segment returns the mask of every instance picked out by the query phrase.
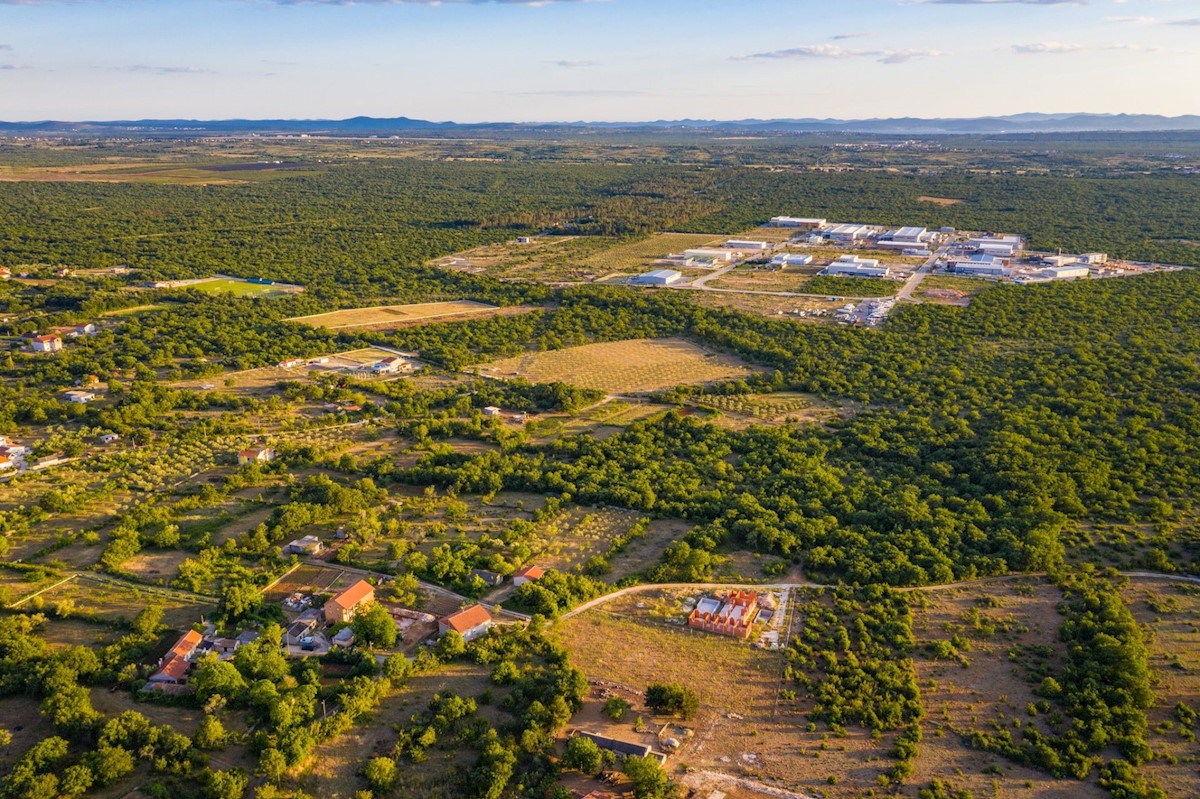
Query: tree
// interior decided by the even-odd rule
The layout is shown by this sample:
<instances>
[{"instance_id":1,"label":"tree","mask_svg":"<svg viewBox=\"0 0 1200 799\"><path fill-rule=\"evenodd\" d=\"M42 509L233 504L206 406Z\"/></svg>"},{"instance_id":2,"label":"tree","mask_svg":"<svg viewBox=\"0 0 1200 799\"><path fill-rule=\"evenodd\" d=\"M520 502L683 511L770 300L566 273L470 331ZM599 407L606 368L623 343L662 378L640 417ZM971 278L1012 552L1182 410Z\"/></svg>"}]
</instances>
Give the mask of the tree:
<instances>
[{"instance_id":1,"label":"tree","mask_svg":"<svg viewBox=\"0 0 1200 799\"><path fill-rule=\"evenodd\" d=\"M258 587L249 582L240 581L226 583L222 590L220 606L224 616L232 621L240 618L260 606L263 600L261 592Z\"/></svg>"},{"instance_id":2,"label":"tree","mask_svg":"<svg viewBox=\"0 0 1200 799\"><path fill-rule=\"evenodd\" d=\"M445 662L451 661L465 653L466 649L466 645L460 633L454 630L450 630L441 637L437 646L439 658Z\"/></svg>"},{"instance_id":3,"label":"tree","mask_svg":"<svg viewBox=\"0 0 1200 799\"><path fill-rule=\"evenodd\" d=\"M620 721L631 708L630 702L623 698L614 696L605 700L602 709L602 713L606 716L614 721Z\"/></svg>"},{"instance_id":4,"label":"tree","mask_svg":"<svg viewBox=\"0 0 1200 799\"><path fill-rule=\"evenodd\" d=\"M395 780L396 772L396 765L393 759L385 757L376 757L369 760L364 769L364 775L374 790L385 791L391 788Z\"/></svg>"},{"instance_id":5,"label":"tree","mask_svg":"<svg viewBox=\"0 0 1200 799\"><path fill-rule=\"evenodd\" d=\"M64 797L76 797L83 796L93 786L95 779L91 769L82 764L76 764L66 768L63 772L59 781L58 789Z\"/></svg>"},{"instance_id":6,"label":"tree","mask_svg":"<svg viewBox=\"0 0 1200 799\"><path fill-rule=\"evenodd\" d=\"M132 772L134 768L134 761L132 753L122 747L106 746L101 746L93 752L89 754L86 760L98 786L104 787L112 785Z\"/></svg>"},{"instance_id":7,"label":"tree","mask_svg":"<svg viewBox=\"0 0 1200 799\"><path fill-rule=\"evenodd\" d=\"M635 799L677 799L678 789L671 784L665 770L657 760L651 757L640 758L630 756L623 761L622 769L631 782Z\"/></svg>"},{"instance_id":8,"label":"tree","mask_svg":"<svg viewBox=\"0 0 1200 799\"><path fill-rule=\"evenodd\" d=\"M396 624L388 610L382 605L373 603L364 609L360 609L355 615L351 623L356 639L366 645L384 648L390 648L395 646L398 636L398 630Z\"/></svg>"},{"instance_id":9,"label":"tree","mask_svg":"<svg viewBox=\"0 0 1200 799\"><path fill-rule=\"evenodd\" d=\"M415 669L413 661L401 654L395 654L385 658L383 666L385 675L394 683L401 684L411 676Z\"/></svg>"},{"instance_id":10,"label":"tree","mask_svg":"<svg viewBox=\"0 0 1200 799\"><path fill-rule=\"evenodd\" d=\"M563 764L568 767L590 775L598 772L603 761L603 753L597 744L589 738L580 735L568 740L563 758Z\"/></svg>"},{"instance_id":11,"label":"tree","mask_svg":"<svg viewBox=\"0 0 1200 799\"><path fill-rule=\"evenodd\" d=\"M216 694L232 699L246 689L246 681L232 663L221 661L215 653L210 653L201 658L190 681L199 699L204 701Z\"/></svg>"},{"instance_id":12,"label":"tree","mask_svg":"<svg viewBox=\"0 0 1200 799\"><path fill-rule=\"evenodd\" d=\"M645 697L646 705L656 712L679 715L686 719L691 718L699 708L699 698L695 692L677 684L651 684L646 691Z\"/></svg>"},{"instance_id":13,"label":"tree","mask_svg":"<svg viewBox=\"0 0 1200 799\"><path fill-rule=\"evenodd\" d=\"M207 776L205 790L205 796L209 799L241 799L245 794L248 784L248 777L237 768L225 771L210 771Z\"/></svg>"},{"instance_id":14,"label":"tree","mask_svg":"<svg viewBox=\"0 0 1200 799\"><path fill-rule=\"evenodd\" d=\"M197 748L205 750L219 749L223 746L226 738L226 732L220 720L211 715L204 716L194 737L194 742Z\"/></svg>"}]
</instances>

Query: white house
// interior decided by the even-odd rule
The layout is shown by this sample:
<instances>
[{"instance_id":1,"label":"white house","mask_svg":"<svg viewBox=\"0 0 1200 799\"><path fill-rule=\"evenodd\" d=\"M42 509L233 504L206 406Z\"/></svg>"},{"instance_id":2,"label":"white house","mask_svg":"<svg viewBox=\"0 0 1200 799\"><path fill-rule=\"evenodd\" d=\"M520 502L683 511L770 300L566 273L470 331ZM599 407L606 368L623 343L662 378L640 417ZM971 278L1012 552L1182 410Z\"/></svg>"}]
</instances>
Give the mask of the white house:
<instances>
[{"instance_id":1,"label":"white house","mask_svg":"<svg viewBox=\"0 0 1200 799\"><path fill-rule=\"evenodd\" d=\"M452 630L458 632L465 641L470 641L488 632L493 624L490 612L479 603L442 618L438 621L439 634L445 634Z\"/></svg>"},{"instance_id":2,"label":"white house","mask_svg":"<svg viewBox=\"0 0 1200 799\"><path fill-rule=\"evenodd\" d=\"M64 393L64 397L68 402L80 404L84 404L96 400L96 395L94 392L82 390L69 390Z\"/></svg>"},{"instance_id":3,"label":"white house","mask_svg":"<svg viewBox=\"0 0 1200 799\"><path fill-rule=\"evenodd\" d=\"M32 349L36 352L57 352L63 350L63 340L57 335L49 334L51 335L40 335L33 338L31 344Z\"/></svg>"},{"instance_id":4,"label":"white house","mask_svg":"<svg viewBox=\"0 0 1200 799\"><path fill-rule=\"evenodd\" d=\"M528 582L533 582L541 578L545 574L545 570L541 567L534 565L529 565L514 573L513 578L512 577L514 586L518 587Z\"/></svg>"}]
</instances>

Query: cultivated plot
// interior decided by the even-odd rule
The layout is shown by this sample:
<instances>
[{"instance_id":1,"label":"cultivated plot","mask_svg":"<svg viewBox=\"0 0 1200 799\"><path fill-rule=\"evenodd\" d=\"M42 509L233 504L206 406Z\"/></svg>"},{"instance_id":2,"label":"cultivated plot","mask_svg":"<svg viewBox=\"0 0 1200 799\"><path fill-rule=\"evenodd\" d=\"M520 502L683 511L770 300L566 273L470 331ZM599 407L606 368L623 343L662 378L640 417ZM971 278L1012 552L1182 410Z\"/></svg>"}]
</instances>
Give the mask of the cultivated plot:
<instances>
[{"instance_id":1,"label":"cultivated plot","mask_svg":"<svg viewBox=\"0 0 1200 799\"><path fill-rule=\"evenodd\" d=\"M449 317L463 317L500 312L498 307L472 301L448 301L442 302L366 307L292 318L288 320L313 327L333 330L356 328L386 329L390 327L401 327L417 322Z\"/></svg>"},{"instance_id":2,"label":"cultivated plot","mask_svg":"<svg viewBox=\"0 0 1200 799\"><path fill-rule=\"evenodd\" d=\"M580 346L566 349L533 353L490 363L478 368L478 373L486 377L507 378L521 377L537 383L562 382L617 394L653 391L684 384L699 384L727 379L745 378L757 370L734 357L712 352L690 342L679 339L637 339Z\"/></svg>"}]
</instances>

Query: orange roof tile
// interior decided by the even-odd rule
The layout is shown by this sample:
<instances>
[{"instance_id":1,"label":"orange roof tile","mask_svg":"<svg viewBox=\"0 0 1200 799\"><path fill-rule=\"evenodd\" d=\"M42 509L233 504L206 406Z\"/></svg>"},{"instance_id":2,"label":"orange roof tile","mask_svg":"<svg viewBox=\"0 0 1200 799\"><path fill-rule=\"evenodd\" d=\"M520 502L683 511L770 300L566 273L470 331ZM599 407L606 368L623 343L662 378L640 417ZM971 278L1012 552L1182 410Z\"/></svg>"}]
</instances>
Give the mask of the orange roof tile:
<instances>
[{"instance_id":1,"label":"orange roof tile","mask_svg":"<svg viewBox=\"0 0 1200 799\"><path fill-rule=\"evenodd\" d=\"M189 630L181 636L168 653L167 657L176 656L185 658L192 653L195 649L203 640L201 634L193 630Z\"/></svg>"},{"instance_id":2,"label":"orange roof tile","mask_svg":"<svg viewBox=\"0 0 1200 799\"><path fill-rule=\"evenodd\" d=\"M163 677L172 679L177 681L182 680L185 676L189 667L189 663L182 657L171 657L156 674L152 675L152 679L156 677Z\"/></svg>"},{"instance_id":3,"label":"orange roof tile","mask_svg":"<svg viewBox=\"0 0 1200 799\"><path fill-rule=\"evenodd\" d=\"M464 633L474 628L491 621L491 616L488 610L479 603L442 618L441 622L459 633Z\"/></svg>"},{"instance_id":4,"label":"orange roof tile","mask_svg":"<svg viewBox=\"0 0 1200 799\"><path fill-rule=\"evenodd\" d=\"M373 594L375 588L364 580L361 580L334 596L330 601L343 608L348 609L353 608Z\"/></svg>"},{"instance_id":5,"label":"orange roof tile","mask_svg":"<svg viewBox=\"0 0 1200 799\"><path fill-rule=\"evenodd\" d=\"M545 575L545 570L539 566L535 565L529 565L516 572L515 577L523 577L530 580L536 580Z\"/></svg>"}]
</instances>

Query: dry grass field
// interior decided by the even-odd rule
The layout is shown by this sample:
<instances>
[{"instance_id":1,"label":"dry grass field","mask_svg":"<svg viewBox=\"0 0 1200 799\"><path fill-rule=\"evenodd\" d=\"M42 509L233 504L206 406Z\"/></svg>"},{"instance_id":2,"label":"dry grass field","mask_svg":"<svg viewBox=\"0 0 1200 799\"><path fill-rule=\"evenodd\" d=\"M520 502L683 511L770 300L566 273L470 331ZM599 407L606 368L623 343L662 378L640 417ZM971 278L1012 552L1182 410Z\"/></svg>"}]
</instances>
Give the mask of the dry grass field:
<instances>
[{"instance_id":1,"label":"dry grass field","mask_svg":"<svg viewBox=\"0 0 1200 799\"><path fill-rule=\"evenodd\" d=\"M288 320L313 327L334 330L357 328L387 329L424 321L449 317L470 317L502 311L495 306L471 301L449 301L404 305L380 306L342 310L326 313L292 318Z\"/></svg>"},{"instance_id":2,"label":"dry grass field","mask_svg":"<svg viewBox=\"0 0 1200 799\"><path fill-rule=\"evenodd\" d=\"M427 675L417 675L403 691L385 698L368 723L355 726L351 731L317 747L315 755L306 766L289 778L288 785L324 799L351 799L368 787L360 772L365 759L372 753L388 754L397 741L395 725L406 725L412 715L425 709L435 694L450 693L466 697L476 696L490 685L488 668L471 664L456 664ZM426 761L414 765L402 759L396 795L418 799L451 799L450 790L457 783L457 772L452 780L447 775L472 767L477 753L469 747L450 745L431 747ZM494 705L480 705L480 714L499 723L501 715Z\"/></svg>"},{"instance_id":3,"label":"dry grass field","mask_svg":"<svg viewBox=\"0 0 1200 799\"><path fill-rule=\"evenodd\" d=\"M502 279L549 283L575 283L592 281L596 276L594 269L585 263L587 259L613 245L616 240L608 237L592 236L535 236L530 242L522 243L513 240L487 245L436 259L432 264L446 269L473 274L485 274Z\"/></svg>"},{"instance_id":4,"label":"dry grass field","mask_svg":"<svg viewBox=\"0 0 1200 799\"><path fill-rule=\"evenodd\" d=\"M966 200L951 198L946 198L930 196L919 196L916 200L941 206L950 206L959 204L963 204Z\"/></svg>"},{"instance_id":5,"label":"dry grass field","mask_svg":"<svg viewBox=\"0 0 1200 799\"><path fill-rule=\"evenodd\" d=\"M655 735L639 735L632 725L639 714L654 733L669 723L667 734L682 739L683 747L668 761L668 771L690 771L689 779L701 778L706 784L719 774L774 787L776 797L789 795L778 791L796 791L809 796L858 797L875 785L876 776L890 765L886 741L874 742L865 732L850 730L844 738L806 730L803 703L797 704L783 695L784 654L755 648L746 642L683 627L681 599L701 593L661 591L622 598L560 623L555 631L594 686L585 708L572 720L572 726L601 732L621 739L656 744ZM697 692L702 706L696 718L682 724L650 715L641 698L646 686L654 682L677 682ZM635 708L620 722L608 721L598 712L605 694L624 696ZM727 787L716 786L730 795L755 796L752 792L733 794ZM837 787L831 787L829 777L836 777Z\"/></svg>"},{"instance_id":6,"label":"dry grass field","mask_svg":"<svg viewBox=\"0 0 1200 799\"><path fill-rule=\"evenodd\" d=\"M810 314L815 311L825 311L831 313L844 303L840 302L830 302L827 298L809 297L783 297L779 296L722 292L687 292L690 301L706 307L724 308L757 315L788 318L804 323L832 322L832 318L814 317L809 316L799 317L799 312Z\"/></svg>"},{"instance_id":7,"label":"dry grass field","mask_svg":"<svg viewBox=\"0 0 1200 799\"><path fill-rule=\"evenodd\" d=\"M1150 730L1148 741L1153 749L1168 755L1142 767L1170 797L1200 796L1200 776L1195 761L1199 753L1197 742L1186 737L1172 710L1179 701L1194 709L1200 709L1200 636L1200 586L1173 582L1167 579L1131 581L1123 592L1123 597L1138 621L1148 632L1147 643L1150 653L1150 664L1157 680L1155 687L1157 702L1148 713Z\"/></svg>"},{"instance_id":8,"label":"dry grass field","mask_svg":"<svg viewBox=\"0 0 1200 799\"><path fill-rule=\"evenodd\" d=\"M119 622L131 620L141 609L153 605L163 608L163 623L170 627L185 628L213 611L216 606L215 598L211 603L182 593L157 589L144 589L128 584L106 582L90 576L83 576L44 592L23 605L21 609L34 610L42 608L51 613L61 606L71 608L71 612L104 622Z\"/></svg>"},{"instance_id":9,"label":"dry grass field","mask_svg":"<svg viewBox=\"0 0 1200 799\"><path fill-rule=\"evenodd\" d=\"M1058 799L1086 799L1108 795L1094 784L1055 779L1036 770L1019 766L1001 756L969 749L964 738L973 730L994 731L993 724L1015 731L1014 724L1034 725L1047 732L1042 717L1030 717L1025 708L1037 700L1026 668L1009 654L1035 646L1050 646L1049 661L1056 672L1061 668L1062 646L1057 635L1062 621L1055 607L1062 597L1058 588L1045 579L1031 578L1018 580L992 580L960 588L920 592L914 612L914 629L919 645L914 660L926 713L923 725L924 737L914 764L912 784L927 785L936 777L977 795ZM924 646L956 635L970 639L970 651L962 653L967 665L955 659L938 659ZM983 620L985 634L976 628L972 617L977 613ZM986 625L995 623L996 631L987 636Z\"/></svg>"},{"instance_id":10,"label":"dry grass field","mask_svg":"<svg viewBox=\"0 0 1200 799\"><path fill-rule=\"evenodd\" d=\"M262 181L299 174L298 164L261 165L257 164L233 164L209 166L191 165L169 161L141 161L120 159L103 163L34 167L0 167L0 182L73 182L144 183L186 185L226 185Z\"/></svg>"},{"instance_id":11,"label":"dry grass field","mask_svg":"<svg viewBox=\"0 0 1200 799\"><path fill-rule=\"evenodd\" d=\"M683 384L695 384L748 376L756 371L735 357L709 352L699 346L680 339L637 339L588 345L559 350L532 353L483 365L478 370L482 376L503 378L522 377L538 383L559 381L612 393L632 393L652 391Z\"/></svg>"},{"instance_id":12,"label":"dry grass field","mask_svg":"<svg viewBox=\"0 0 1200 799\"><path fill-rule=\"evenodd\" d=\"M647 238L616 245L585 258L582 263L588 270L599 275L608 275L614 273L631 273L647 271L656 266L656 262L670 254L677 254L686 249L720 244L725 240L722 236L708 234L660 233Z\"/></svg>"}]
</instances>

